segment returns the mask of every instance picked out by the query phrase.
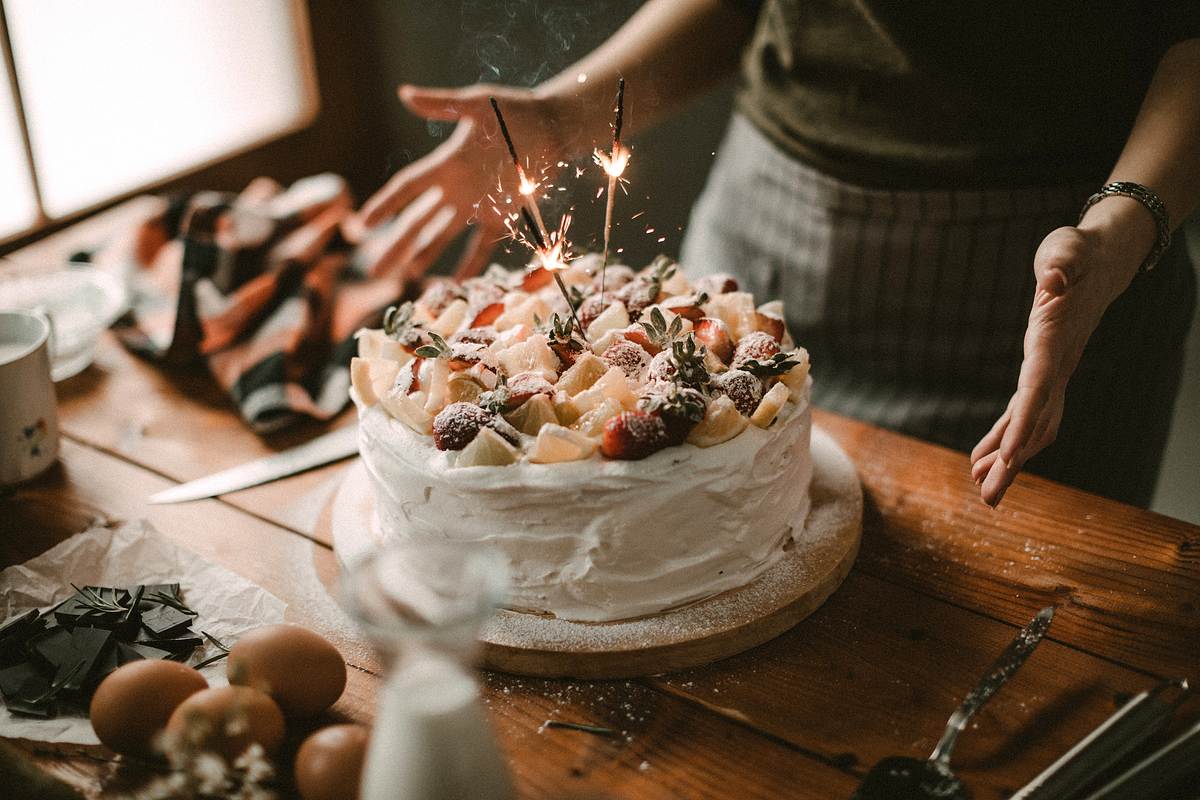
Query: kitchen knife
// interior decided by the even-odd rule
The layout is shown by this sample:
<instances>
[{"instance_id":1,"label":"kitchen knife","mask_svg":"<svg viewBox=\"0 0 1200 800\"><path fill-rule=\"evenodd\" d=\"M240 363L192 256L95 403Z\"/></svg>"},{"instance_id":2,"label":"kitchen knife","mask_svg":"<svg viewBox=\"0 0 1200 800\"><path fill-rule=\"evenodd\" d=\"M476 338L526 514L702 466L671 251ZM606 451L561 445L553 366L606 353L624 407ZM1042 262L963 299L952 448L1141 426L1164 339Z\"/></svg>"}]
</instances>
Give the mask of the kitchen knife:
<instances>
[{"instance_id":1,"label":"kitchen knife","mask_svg":"<svg viewBox=\"0 0 1200 800\"><path fill-rule=\"evenodd\" d=\"M155 504L176 503L212 497L251 487L345 458L357 454L357 425L350 425L322 435L302 445L170 488L151 496L148 501Z\"/></svg>"}]
</instances>

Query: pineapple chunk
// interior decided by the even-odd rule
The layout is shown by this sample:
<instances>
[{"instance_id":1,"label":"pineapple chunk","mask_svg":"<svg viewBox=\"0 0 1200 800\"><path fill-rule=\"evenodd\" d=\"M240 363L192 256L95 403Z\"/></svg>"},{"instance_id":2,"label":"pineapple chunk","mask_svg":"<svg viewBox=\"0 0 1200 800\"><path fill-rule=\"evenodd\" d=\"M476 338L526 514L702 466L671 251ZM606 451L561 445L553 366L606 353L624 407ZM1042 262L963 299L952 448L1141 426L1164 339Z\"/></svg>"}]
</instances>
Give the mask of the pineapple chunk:
<instances>
[{"instance_id":1,"label":"pineapple chunk","mask_svg":"<svg viewBox=\"0 0 1200 800\"><path fill-rule=\"evenodd\" d=\"M662 283L662 290L669 295L685 295L692 292L692 286L690 282L684 274L682 270L677 269L672 276Z\"/></svg>"},{"instance_id":2,"label":"pineapple chunk","mask_svg":"<svg viewBox=\"0 0 1200 800\"><path fill-rule=\"evenodd\" d=\"M423 392L417 392L410 396L399 390L394 390L381 397L380 401L383 407L391 416L419 434L428 435L432 434L433 415L429 414L424 407L425 397Z\"/></svg>"},{"instance_id":3,"label":"pineapple chunk","mask_svg":"<svg viewBox=\"0 0 1200 800\"><path fill-rule=\"evenodd\" d=\"M556 392L553 401L554 407L559 423L565 425L570 425L580 418L581 412L574 402L573 398L564 392Z\"/></svg>"},{"instance_id":4,"label":"pineapple chunk","mask_svg":"<svg viewBox=\"0 0 1200 800\"><path fill-rule=\"evenodd\" d=\"M475 402L485 389L480 382L467 371L452 371L447 381L446 392L446 405L458 402Z\"/></svg>"},{"instance_id":5,"label":"pineapple chunk","mask_svg":"<svg viewBox=\"0 0 1200 800\"><path fill-rule=\"evenodd\" d=\"M617 401L606 398L601 404L592 409L577 419L572 426L583 435L590 437L598 437L602 435L604 426L607 421L621 413L624 409Z\"/></svg>"},{"instance_id":6,"label":"pineapple chunk","mask_svg":"<svg viewBox=\"0 0 1200 800\"><path fill-rule=\"evenodd\" d=\"M585 352L576 359L574 364L563 373L555 387L556 391L561 391L573 396L589 388L609 370L608 365L596 356L590 353Z\"/></svg>"},{"instance_id":7,"label":"pineapple chunk","mask_svg":"<svg viewBox=\"0 0 1200 800\"><path fill-rule=\"evenodd\" d=\"M468 304L466 300L458 299L448 305L430 326L430 330L445 338L456 332L466 321L468 310Z\"/></svg>"},{"instance_id":8,"label":"pineapple chunk","mask_svg":"<svg viewBox=\"0 0 1200 800\"><path fill-rule=\"evenodd\" d=\"M713 296L702 308L707 316L720 319L726 323L735 339L741 338L740 330L743 326L743 316L752 315L755 309L752 295L746 292L732 292Z\"/></svg>"},{"instance_id":9,"label":"pineapple chunk","mask_svg":"<svg viewBox=\"0 0 1200 800\"><path fill-rule=\"evenodd\" d=\"M360 329L355 335L357 342L359 357L368 358L384 358L403 363L412 359L413 355L403 348L400 343L390 338L380 329Z\"/></svg>"},{"instance_id":10,"label":"pineapple chunk","mask_svg":"<svg viewBox=\"0 0 1200 800\"><path fill-rule=\"evenodd\" d=\"M599 405L606 399L614 400L625 409L631 410L636 407L637 398L630 389L629 382L623 370L619 367L612 367L588 389L574 396L574 403L581 413L585 413Z\"/></svg>"},{"instance_id":11,"label":"pineapple chunk","mask_svg":"<svg viewBox=\"0 0 1200 800\"><path fill-rule=\"evenodd\" d=\"M597 449L597 441L577 431L554 424L547 424L540 429L536 441L529 454L529 460L534 463L556 463L584 459L590 457Z\"/></svg>"},{"instance_id":12,"label":"pineapple chunk","mask_svg":"<svg viewBox=\"0 0 1200 800\"><path fill-rule=\"evenodd\" d=\"M548 395L540 394L532 397L512 412L505 416L507 420L521 432L531 436L538 436L541 428L549 423L557 425L558 419L552 400Z\"/></svg>"},{"instance_id":13,"label":"pineapple chunk","mask_svg":"<svg viewBox=\"0 0 1200 800\"><path fill-rule=\"evenodd\" d=\"M551 383L555 382L558 378L556 369L559 364L558 358L548 345L547 339L543 334L537 333L520 342L500 351L497 355L499 361L509 375L515 375L524 372L533 372L539 374Z\"/></svg>"},{"instance_id":14,"label":"pineapple chunk","mask_svg":"<svg viewBox=\"0 0 1200 800\"><path fill-rule=\"evenodd\" d=\"M519 456L519 452L501 436L490 428L484 427L459 454L455 463L455 467L490 466L505 466L516 462Z\"/></svg>"},{"instance_id":15,"label":"pineapple chunk","mask_svg":"<svg viewBox=\"0 0 1200 800\"><path fill-rule=\"evenodd\" d=\"M394 383L401 365L395 361L383 358L369 358L355 357L351 360L350 371L352 386L359 400L367 406L372 406L379 402L381 396L387 393Z\"/></svg>"},{"instance_id":16,"label":"pineapple chunk","mask_svg":"<svg viewBox=\"0 0 1200 800\"><path fill-rule=\"evenodd\" d=\"M444 358L432 358L425 361L420 372L421 388L427 392L427 400L424 407L427 412L435 415L447 404L448 382L450 372L448 359Z\"/></svg>"},{"instance_id":17,"label":"pineapple chunk","mask_svg":"<svg viewBox=\"0 0 1200 800\"><path fill-rule=\"evenodd\" d=\"M714 399L708 406L704 419L692 429L687 438L687 442L699 447L710 447L734 438L747 428L749 420L741 414L727 396L721 395Z\"/></svg>"},{"instance_id":18,"label":"pineapple chunk","mask_svg":"<svg viewBox=\"0 0 1200 800\"><path fill-rule=\"evenodd\" d=\"M802 348L798 348L791 357L799 358L799 363L788 372L780 376L780 382L787 386L793 403L800 403L804 396L804 391L810 368L810 363L807 351Z\"/></svg>"},{"instance_id":19,"label":"pineapple chunk","mask_svg":"<svg viewBox=\"0 0 1200 800\"><path fill-rule=\"evenodd\" d=\"M765 429L773 423L789 397L789 388L784 383L776 383L763 397L749 420L757 426Z\"/></svg>"},{"instance_id":20,"label":"pineapple chunk","mask_svg":"<svg viewBox=\"0 0 1200 800\"><path fill-rule=\"evenodd\" d=\"M587 340L594 342L602 338L607 331L629 327L630 321L626 308L622 302L616 300L610 305L587 327Z\"/></svg>"},{"instance_id":21,"label":"pineapple chunk","mask_svg":"<svg viewBox=\"0 0 1200 800\"><path fill-rule=\"evenodd\" d=\"M532 295L512 305L506 304L505 310L495 321L495 326L499 331L519 325L524 325L531 329L536 327L535 317L545 321L550 318L551 310L545 301L536 295Z\"/></svg>"}]
</instances>

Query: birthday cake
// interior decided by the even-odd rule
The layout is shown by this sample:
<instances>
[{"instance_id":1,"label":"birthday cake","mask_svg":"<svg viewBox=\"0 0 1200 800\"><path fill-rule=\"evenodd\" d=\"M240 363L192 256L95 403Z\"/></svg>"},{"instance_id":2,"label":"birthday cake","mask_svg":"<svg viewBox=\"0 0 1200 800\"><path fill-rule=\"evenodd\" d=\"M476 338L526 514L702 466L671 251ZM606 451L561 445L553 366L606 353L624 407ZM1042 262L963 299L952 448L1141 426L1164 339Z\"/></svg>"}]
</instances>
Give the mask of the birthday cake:
<instances>
[{"instance_id":1,"label":"birthday cake","mask_svg":"<svg viewBox=\"0 0 1200 800\"><path fill-rule=\"evenodd\" d=\"M747 585L785 555L808 517L811 474L808 357L789 337L779 302L758 305L730 276L712 275L690 281L671 261L661 257L642 271L611 265L601 274L598 258L586 255L553 274L543 266L515 274L496 267L463 283L433 282L416 301L388 311L382 328L362 331L350 374L360 421L360 454L373 484L377 519L385 539L450 540L498 549L511 564L510 608L577 621L602 622L655 614Z\"/></svg>"}]
</instances>

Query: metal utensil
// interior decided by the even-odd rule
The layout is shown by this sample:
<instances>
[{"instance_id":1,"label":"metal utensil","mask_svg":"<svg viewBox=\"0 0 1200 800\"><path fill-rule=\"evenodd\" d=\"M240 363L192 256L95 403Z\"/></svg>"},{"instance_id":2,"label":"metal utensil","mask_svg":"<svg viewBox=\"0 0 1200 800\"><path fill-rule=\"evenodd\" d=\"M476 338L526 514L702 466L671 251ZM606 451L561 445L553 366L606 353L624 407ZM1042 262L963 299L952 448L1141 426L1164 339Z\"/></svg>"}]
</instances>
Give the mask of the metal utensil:
<instances>
[{"instance_id":1,"label":"metal utensil","mask_svg":"<svg viewBox=\"0 0 1200 800\"><path fill-rule=\"evenodd\" d=\"M950 718L944 733L929 758L924 760L901 756L886 758L874 765L850 800L963 800L971 796L966 787L950 768L949 760L958 737L972 716L989 701L1026 660L1042 639L1053 617L1054 607L1048 607L1041 610L1018 634Z\"/></svg>"},{"instance_id":2,"label":"metal utensil","mask_svg":"<svg viewBox=\"0 0 1200 800\"><path fill-rule=\"evenodd\" d=\"M1133 697L1099 726L1010 798L1010 800L1071 800L1165 727L1172 717L1175 710L1187 696L1188 684L1185 679L1166 681ZM1170 697L1171 690L1179 690L1174 699Z\"/></svg>"},{"instance_id":3,"label":"metal utensil","mask_svg":"<svg viewBox=\"0 0 1200 800\"><path fill-rule=\"evenodd\" d=\"M302 445L164 490L150 497L147 502L156 504L181 502L211 497L258 485L357 454L357 425L349 425L318 437Z\"/></svg>"},{"instance_id":4,"label":"metal utensil","mask_svg":"<svg viewBox=\"0 0 1200 800\"><path fill-rule=\"evenodd\" d=\"M1085 800L1175 800L1195 797L1200 779L1200 722L1196 722L1173 740L1156 751L1096 792L1088 796Z\"/></svg>"}]
</instances>

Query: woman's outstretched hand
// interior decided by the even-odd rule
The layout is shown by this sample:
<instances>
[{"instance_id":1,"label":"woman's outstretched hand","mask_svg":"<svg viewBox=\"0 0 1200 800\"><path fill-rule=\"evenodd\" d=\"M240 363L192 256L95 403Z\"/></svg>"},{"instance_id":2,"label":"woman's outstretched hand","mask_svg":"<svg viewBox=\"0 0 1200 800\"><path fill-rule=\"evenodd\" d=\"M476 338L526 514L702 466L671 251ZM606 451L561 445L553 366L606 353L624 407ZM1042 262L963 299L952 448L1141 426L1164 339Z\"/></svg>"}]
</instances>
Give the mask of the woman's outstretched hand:
<instances>
[{"instance_id":1,"label":"woman's outstretched hand","mask_svg":"<svg viewBox=\"0 0 1200 800\"><path fill-rule=\"evenodd\" d=\"M457 236L469 227L471 231L455 274L462 279L480 273L505 230L501 217L494 212L486 195L497 196L498 182L509 192L516 192L516 177L489 100L496 97L523 161L552 167L559 159L559 144L555 137L551 104L533 91L496 86L476 85L458 89L433 89L402 85L398 91L401 102L413 113L428 120L457 122L452 135L431 153L401 169L367 201L346 227L350 239L361 240L369 229L380 229L372 248L371 275L394 274L405 280L418 279Z\"/></svg>"},{"instance_id":2,"label":"woman's outstretched hand","mask_svg":"<svg viewBox=\"0 0 1200 800\"><path fill-rule=\"evenodd\" d=\"M1066 388L1087 343L1109 305L1125 290L1155 238L1151 217L1128 198L1109 198L1094 206L1080 226L1057 228L1043 240L1033 260L1037 286L1024 339L1024 356L1016 389L1005 412L971 452L972 477L979 486L983 501L996 507L1025 463L1055 440L1063 415Z\"/></svg>"}]
</instances>

